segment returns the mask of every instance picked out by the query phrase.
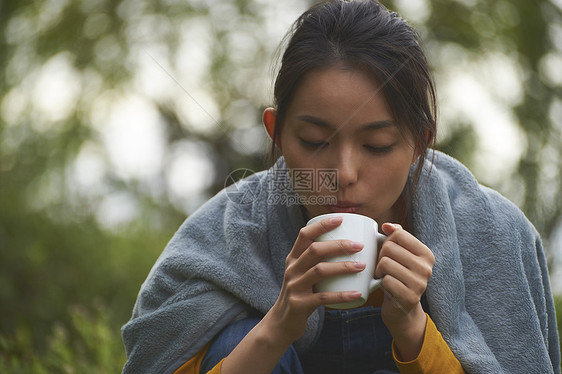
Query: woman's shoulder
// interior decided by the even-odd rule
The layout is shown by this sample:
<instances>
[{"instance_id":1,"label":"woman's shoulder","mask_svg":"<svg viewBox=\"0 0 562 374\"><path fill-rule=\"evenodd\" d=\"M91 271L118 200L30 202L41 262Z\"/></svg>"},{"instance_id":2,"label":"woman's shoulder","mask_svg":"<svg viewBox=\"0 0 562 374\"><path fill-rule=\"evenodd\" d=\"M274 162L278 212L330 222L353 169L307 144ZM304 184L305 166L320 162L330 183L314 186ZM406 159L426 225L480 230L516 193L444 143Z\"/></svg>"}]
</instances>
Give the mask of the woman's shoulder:
<instances>
[{"instance_id":1,"label":"woman's shoulder","mask_svg":"<svg viewBox=\"0 0 562 374\"><path fill-rule=\"evenodd\" d=\"M273 210L283 204L269 204L273 193L290 193L290 186L289 177L283 157L280 157L273 166L268 169L256 172L245 168L238 169L228 174L225 179L225 187L207 201L188 217L185 224L190 224L221 216L228 220L249 222L253 221L263 223L264 215L271 214Z\"/></svg>"},{"instance_id":2,"label":"woman's shoulder","mask_svg":"<svg viewBox=\"0 0 562 374\"><path fill-rule=\"evenodd\" d=\"M433 157L433 164L430 171L445 187L452 208L456 215L466 219L480 220L482 224L492 224L497 227L513 230L523 230L535 235L537 231L519 207L499 192L487 186L481 184L467 167L452 157L436 150Z\"/></svg>"},{"instance_id":3,"label":"woman's shoulder","mask_svg":"<svg viewBox=\"0 0 562 374\"><path fill-rule=\"evenodd\" d=\"M255 173L248 169L239 169L240 174L230 173L226 178L225 183L225 187L218 192L198 208L187 218L186 223L193 221L200 220L210 216L224 215L234 210L241 214L245 211L252 212L261 201L261 195L265 193L266 185L265 179L268 171L260 171Z\"/></svg>"}]
</instances>

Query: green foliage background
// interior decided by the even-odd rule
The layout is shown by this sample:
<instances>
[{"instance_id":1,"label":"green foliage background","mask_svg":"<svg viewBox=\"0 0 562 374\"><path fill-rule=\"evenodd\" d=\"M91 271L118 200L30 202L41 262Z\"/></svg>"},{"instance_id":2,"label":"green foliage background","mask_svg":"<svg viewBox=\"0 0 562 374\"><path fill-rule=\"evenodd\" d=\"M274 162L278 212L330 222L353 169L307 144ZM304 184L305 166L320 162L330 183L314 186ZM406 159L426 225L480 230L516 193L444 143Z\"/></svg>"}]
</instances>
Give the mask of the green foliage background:
<instances>
[{"instance_id":1,"label":"green foliage background","mask_svg":"<svg viewBox=\"0 0 562 374\"><path fill-rule=\"evenodd\" d=\"M266 141L260 126L261 111L269 102L269 64L273 51L292 20L308 5L306 1L230 0L118 0L0 0L0 316L0 373L119 372L125 360L119 329L129 318L139 287L162 249L187 214L222 187L227 173L238 168L263 169ZM500 180L488 182L518 204L538 227L553 265L557 264L561 241L554 240L562 226L562 7L558 0L423 0L417 1L383 1L389 8L399 10L421 31L439 83L447 79L443 72L453 67L474 66L491 53L506 56L515 66L523 93L518 100L506 104L525 140L515 167ZM104 112L104 104L134 91L156 108L165 143L164 160L160 171L149 175L123 173L107 151L105 128L96 115ZM167 188L171 149L190 144L212 165L205 191L185 202ZM63 61L74 71L64 79L76 80L70 107L49 116L35 97L42 68L55 61ZM486 175L475 160L479 144L479 127L460 115L443 123L439 147L472 167L477 176ZM73 172L77 159L85 149L94 149L104 166L99 183L79 187ZM133 217L116 224L106 220L101 209L107 196L124 196L135 205ZM139 76L147 58L154 69L151 79L165 81L177 89L160 96L139 85ZM205 129L184 113L183 105L198 111L189 92L194 91L210 99ZM195 74L184 52L204 45L203 66ZM193 170L184 170L193 180L204 177ZM421 16L415 12L419 4L425 5ZM200 35L193 26L202 26Z\"/></svg>"}]
</instances>

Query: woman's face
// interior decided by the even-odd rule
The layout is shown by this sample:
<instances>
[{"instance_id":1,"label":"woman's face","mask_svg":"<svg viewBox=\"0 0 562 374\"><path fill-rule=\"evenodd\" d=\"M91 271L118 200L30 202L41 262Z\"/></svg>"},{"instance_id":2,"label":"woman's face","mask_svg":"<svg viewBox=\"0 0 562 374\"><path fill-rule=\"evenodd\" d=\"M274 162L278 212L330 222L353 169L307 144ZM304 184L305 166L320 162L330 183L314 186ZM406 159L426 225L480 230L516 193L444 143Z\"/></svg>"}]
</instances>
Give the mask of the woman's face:
<instances>
[{"instance_id":1,"label":"woman's face","mask_svg":"<svg viewBox=\"0 0 562 374\"><path fill-rule=\"evenodd\" d=\"M397 211L399 199L404 189L411 165L417 156L412 137L402 134L395 123L379 85L369 74L359 69L347 69L336 66L316 70L309 73L302 80L287 111L278 144L289 168L293 171L293 178L301 178L302 185L295 188L302 199L310 218L321 214L350 212L366 215L380 222L398 222L403 216ZM338 184L330 184L330 176L337 175ZM312 188L306 188L306 180L312 176Z\"/></svg>"}]
</instances>

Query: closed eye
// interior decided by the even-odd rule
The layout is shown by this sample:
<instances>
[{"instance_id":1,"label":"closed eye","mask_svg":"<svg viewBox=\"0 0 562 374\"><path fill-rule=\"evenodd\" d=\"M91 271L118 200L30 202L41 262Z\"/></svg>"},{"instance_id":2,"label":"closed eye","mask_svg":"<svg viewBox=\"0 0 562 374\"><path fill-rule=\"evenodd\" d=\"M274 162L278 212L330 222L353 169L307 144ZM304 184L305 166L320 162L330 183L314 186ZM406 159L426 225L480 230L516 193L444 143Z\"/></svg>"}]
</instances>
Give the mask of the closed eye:
<instances>
[{"instance_id":1,"label":"closed eye","mask_svg":"<svg viewBox=\"0 0 562 374\"><path fill-rule=\"evenodd\" d=\"M382 154L391 152L393 149L394 145L391 145L383 147L377 147L368 145L364 145L364 146L368 151L379 154Z\"/></svg>"},{"instance_id":2,"label":"closed eye","mask_svg":"<svg viewBox=\"0 0 562 374\"><path fill-rule=\"evenodd\" d=\"M314 142L299 138L300 141L303 146L310 148L320 148L328 145L328 142L321 141L319 142Z\"/></svg>"}]
</instances>

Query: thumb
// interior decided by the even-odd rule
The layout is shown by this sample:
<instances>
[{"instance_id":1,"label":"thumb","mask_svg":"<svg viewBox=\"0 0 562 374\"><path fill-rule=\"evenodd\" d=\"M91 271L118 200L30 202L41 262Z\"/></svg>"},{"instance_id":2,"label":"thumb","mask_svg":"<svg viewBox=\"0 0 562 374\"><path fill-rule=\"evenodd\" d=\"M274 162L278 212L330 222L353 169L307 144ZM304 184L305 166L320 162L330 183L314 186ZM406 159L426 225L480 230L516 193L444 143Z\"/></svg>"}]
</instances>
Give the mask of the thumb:
<instances>
[{"instance_id":1,"label":"thumb","mask_svg":"<svg viewBox=\"0 0 562 374\"><path fill-rule=\"evenodd\" d=\"M387 222L382 225L382 230L385 235L390 235L394 232L403 228L402 227L400 224L391 223Z\"/></svg>"}]
</instances>

